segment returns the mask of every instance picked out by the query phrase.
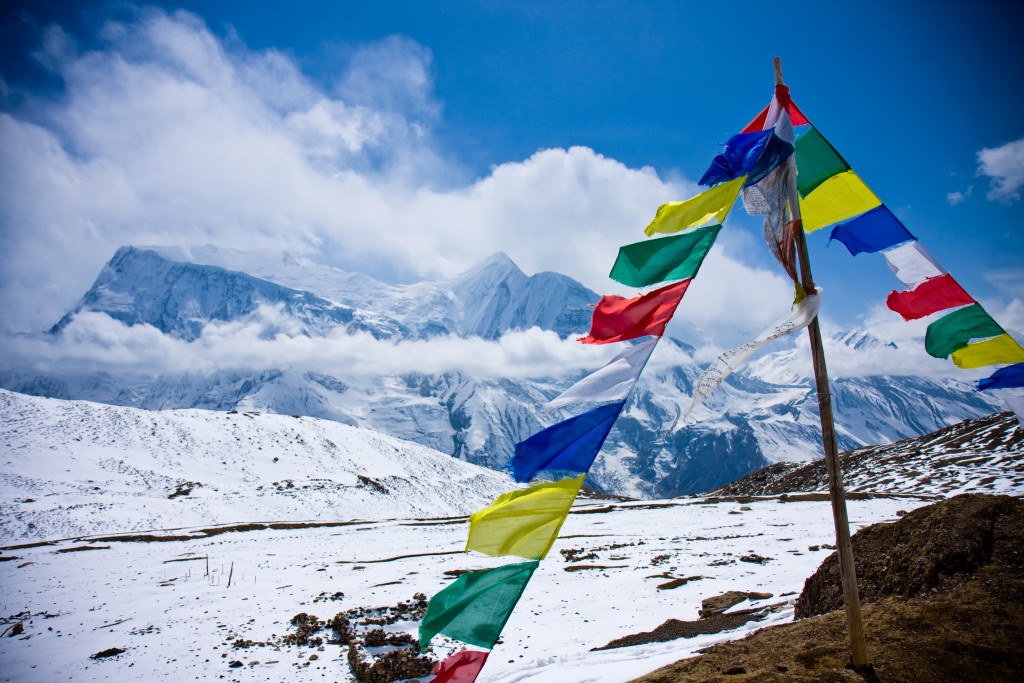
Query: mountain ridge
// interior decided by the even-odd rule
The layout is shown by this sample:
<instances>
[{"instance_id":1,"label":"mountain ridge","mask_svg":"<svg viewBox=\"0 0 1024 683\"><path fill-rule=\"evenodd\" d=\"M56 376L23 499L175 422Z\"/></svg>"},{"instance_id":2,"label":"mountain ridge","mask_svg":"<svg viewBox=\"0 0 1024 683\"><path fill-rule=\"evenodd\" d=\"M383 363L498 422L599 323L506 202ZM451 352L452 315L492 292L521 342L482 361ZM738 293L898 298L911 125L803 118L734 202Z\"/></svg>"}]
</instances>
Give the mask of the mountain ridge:
<instances>
[{"instance_id":1,"label":"mountain ridge","mask_svg":"<svg viewBox=\"0 0 1024 683\"><path fill-rule=\"evenodd\" d=\"M363 275L349 274L290 255L263 257L207 248L196 259L258 270L258 277L220 266L174 260L175 250L120 248L64 324L78 312L89 311L131 324L149 324L187 342L209 325L259 320L261 338L367 333L380 340L422 342L426 354L434 340L477 337L493 343L509 332L538 327L565 339L586 330L596 294L566 276L548 272L527 276L501 252L454 278L401 285L385 285ZM494 469L505 466L517 442L582 409L547 412L541 406L588 371L564 371L549 377L486 377L460 370L373 375L269 366L247 370L156 373L150 376L127 376L103 365L60 373L20 366L0 372L0 386L23 393L155 409L186 408L258 410L323 418L388 433ZM668 336L662 340L586 482L599 490L635 497L667 497L715 488L774 461L805 461L819 456L821 441L813 386L789 349L765 355L730 376L688 422L681 415L703 366L693 360L694 349ZM832 378L839 444L843 450L908 437L995 410L994 402L960 382L920 377L870 376ZM886 344L863 333L849 333L838 342L860 347ZM269 321L260 317L268 306L276 307ZM59 323L50 336L59 337L64 329ZM305 273L309 289L297 289Z\"/></svg>"}]
</instances>

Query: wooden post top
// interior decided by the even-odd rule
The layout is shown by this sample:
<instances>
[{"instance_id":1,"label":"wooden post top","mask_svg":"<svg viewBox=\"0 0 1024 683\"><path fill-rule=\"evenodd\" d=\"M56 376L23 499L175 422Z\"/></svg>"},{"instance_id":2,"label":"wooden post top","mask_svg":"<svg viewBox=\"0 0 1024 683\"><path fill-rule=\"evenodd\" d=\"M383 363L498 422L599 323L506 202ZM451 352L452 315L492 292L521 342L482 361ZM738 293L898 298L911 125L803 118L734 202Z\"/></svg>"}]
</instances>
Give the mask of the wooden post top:
<instances>
[{"instance_id":1,"label":"wooden post top","mask_svg":"<svg viewBox=\"0 0 1024 683\"><path fill-rule=\"evenodd\" d=\"M773 61L774 61L774 65L775 81L776 84L783 84L783 76L782 71L781 58L776 56Z\"/></svg>"}]
</instances>

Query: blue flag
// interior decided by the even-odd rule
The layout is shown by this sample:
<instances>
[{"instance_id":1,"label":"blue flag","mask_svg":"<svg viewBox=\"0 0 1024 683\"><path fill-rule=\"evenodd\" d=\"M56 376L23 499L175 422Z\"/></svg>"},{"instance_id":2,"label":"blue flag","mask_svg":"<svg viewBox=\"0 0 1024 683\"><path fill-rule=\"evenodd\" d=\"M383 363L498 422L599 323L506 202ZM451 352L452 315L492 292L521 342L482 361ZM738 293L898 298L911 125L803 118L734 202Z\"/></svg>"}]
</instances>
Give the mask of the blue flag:
<instances>
[{"instance_id":1,"label":"blue flag","mask_svg":"<svg viewBox=\"0 0 1024 683\"><path fill-rule=\"evenodd\" d=\"M991 389L1013 388L1024 387L1024 363L1019 363L1005 367L999 369L989 377L979 380L977 388L980 391Z\"/></svg>"},{"instance_id":2,"label":"blue flag","mask_svg":"<svg viewBox=\"0 0 1024 683\"><path fill-rule=\"evenodd\" d=\"M836 226L830 236L830 240L837 240L844 244L853 257L860 253L874 253L898 244L915 239L896 217L883 205L866 212L849 221Z\"/></svg>"},{"instance_id":3,"label":"blue flag","mask_svg":"<svg viewBox=\"0 0 1024 683\"><path fill-rule=\"evenodd\" d=\"M529 482L541 471L565 471L586 474L595 459L624 405L625 401L605 405L551 426L517 444L511 465L515 481L522 483Z\"/></svg>"},{"instance_id":4,"label":"blue flag","mask_svg":"<svg viewBox=\"0 0 1024 683\"><path fill-rule=\"evenodd\" d=\"M756 184L787 159L794 152L794 145L778 136L773 128L763 131L736 134L729 139L722 153L714 158L711 165L699 181L701 185L715 185L721 182L734 179L744 175L748 176L744 186Z\"/></svg>"}]
</instances>

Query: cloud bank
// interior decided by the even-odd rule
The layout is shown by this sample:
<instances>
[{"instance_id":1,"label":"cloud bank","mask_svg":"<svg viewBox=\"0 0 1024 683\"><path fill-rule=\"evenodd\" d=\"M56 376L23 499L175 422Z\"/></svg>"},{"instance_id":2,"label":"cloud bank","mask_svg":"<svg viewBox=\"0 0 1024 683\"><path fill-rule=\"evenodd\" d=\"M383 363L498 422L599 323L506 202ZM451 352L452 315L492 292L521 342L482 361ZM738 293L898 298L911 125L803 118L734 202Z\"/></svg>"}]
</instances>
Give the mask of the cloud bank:
<instances>
[{"instance_id":1,"label":"cloud bank","mask_svg":"<svg viewBox=\"0 0 1024 683\"><path fill-rule=\"evenodd\" d=\"M696 193L694 184L661 179L651 168L633 169L584 147L540 150L527 159L498 165L482 178L467 178L454 150L440 150L433 133L444 109L434 96L430 50L408 39L393 37L353 48L330 84L314 82L289 55L275 50L250 50L236 37L218 38L193 14L144 9L128 22L109 21L101 30L99 48L83 52L61 27L49 27L41 37L38 59L62 79L64 91L51 98L23 94L28 104L0 114L0 161L9 180L0 185L0 286L6 331L45 330L75 303L117 247L127 244L178 246L210 245L297 253L334 266L396 281L455 275L496 251L506 251L527 273L548 270L569 274L600 293L614 289L606 276L618 245L642 238L641 230L660 203ZM763 306L771 296L782 306L788 294L783 279L717 250L702 278L687 312L700 328L759 326L772 318ZM742 286L758 293L739 317L724 315L713 293Z\"/></svg>"},{"instance_id":2,"label":"cloud bank","mask_svg":"<svg viewBox=\"0 0 1024 683\"><path fill-rule=\"evenodd\" d=\"M443 116L443 103L435 98L431 50L413 41L395 36L347 50L332 82L317 82L283 51L250 49L236 36L218 37L192 13L142 9L129 21L109 21L100 30L98 47L84 51L60 26L41 33L37 58L64 83L57 95L14 92L8 83L2 95L11 104L0 115L0 300L5 310L0 327L6 333L47 329L74 305L118 247L127 244L191 248L204 245L296 254L321 263L391 281L451 276L502 250L528 273L551 270L572 276L599 293L628 293L606 278L618 246L638 240L659 203L693 196L698 187L684 179L659 177L652 168L631 168L582 146L539 150L527 159L498 164L481 177L472 177L458 161L458 150L443 149L434 133ZM3 343L9 367L45 369L103 367L142 373L286 367L326 372L339 365L381 372L464 370L482 375L540 376L598 368L607 358L604 352L536 330L508 335L498 342L451 339L396 344L340 334L327 339L262 334L264 320L208 326L199 342L189 345L142 326L129 328L101 316L81 315L57 340L7 336ZM792 287L776 272L748 264L743 257L750 236L725 230L678 311L689 330L724 347L745 341L788 311ZM1008 201L1020 194L1023 141L978 154L984 173L994 178L994 193ZM704 357L721 350L703 345Z\"/></svg>"}]
</instances>

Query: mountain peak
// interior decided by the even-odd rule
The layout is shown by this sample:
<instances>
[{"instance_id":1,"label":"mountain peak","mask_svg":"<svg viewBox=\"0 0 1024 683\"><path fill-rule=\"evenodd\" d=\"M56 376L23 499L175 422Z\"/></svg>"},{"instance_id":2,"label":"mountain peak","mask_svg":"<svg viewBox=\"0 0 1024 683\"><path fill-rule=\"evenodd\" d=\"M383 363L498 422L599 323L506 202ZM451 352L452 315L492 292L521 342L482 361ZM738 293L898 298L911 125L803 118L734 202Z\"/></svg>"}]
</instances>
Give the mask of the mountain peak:
<instances>
[{"instance_id":1,"label":"mountain peak","mask_svg":"<svg viewBox=\"0 0 1024 683\"><path fill-rule=\"evenodd\" d=\"M467 274L473 272L477 273L485 271L492 271L510 274L517 273L521 275L525 275L514 261L504 251L498 251L478 263L467 272Z\"/></svg>"}]
</instances>

